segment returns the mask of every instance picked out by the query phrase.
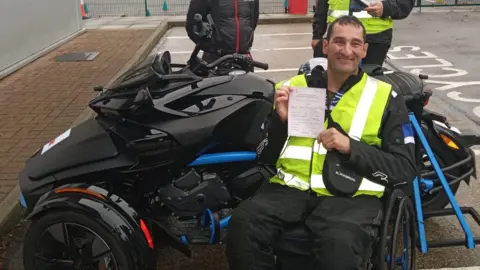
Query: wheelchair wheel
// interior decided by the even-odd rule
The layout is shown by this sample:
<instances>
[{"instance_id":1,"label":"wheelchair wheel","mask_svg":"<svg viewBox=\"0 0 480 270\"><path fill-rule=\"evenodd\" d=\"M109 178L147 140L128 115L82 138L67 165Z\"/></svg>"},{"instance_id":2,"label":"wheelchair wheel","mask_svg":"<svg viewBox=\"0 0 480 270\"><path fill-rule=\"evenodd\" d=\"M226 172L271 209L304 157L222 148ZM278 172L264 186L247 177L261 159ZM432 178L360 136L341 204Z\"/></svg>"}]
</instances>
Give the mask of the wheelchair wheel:
<instances>
[{"instance_id":1,"label":"wheelchair wheel","mask_svg":"<svg viewBox=\"0 0 480 270\"><path fill-rule=\"evenodd\" d=\"M23 252L23 261L25 270L44 269L111 269L121 270L134 269L131 259L121 247L121 240L99 223L85 215L72 211L56 211L44 215L33 221L24 239Z\"/></svg>"},{"instance_id":2,"label":"wheelchair wheel","mask_svg":"<svg viewBox=\"0 0 480 270\"><path fill-rule=\"evenodd\" d=\"M372 268L376 270L385 269L415 269L416 261L416 248L417 232L415 220L415 213L413 205L409 197L398 198L397 196L391 206L385 217L385 224L382 226L379 247L379 252L376 258L376 265ZM393 224L389 223L388 220L393 220Z\"/></svg>"}]
</instances>

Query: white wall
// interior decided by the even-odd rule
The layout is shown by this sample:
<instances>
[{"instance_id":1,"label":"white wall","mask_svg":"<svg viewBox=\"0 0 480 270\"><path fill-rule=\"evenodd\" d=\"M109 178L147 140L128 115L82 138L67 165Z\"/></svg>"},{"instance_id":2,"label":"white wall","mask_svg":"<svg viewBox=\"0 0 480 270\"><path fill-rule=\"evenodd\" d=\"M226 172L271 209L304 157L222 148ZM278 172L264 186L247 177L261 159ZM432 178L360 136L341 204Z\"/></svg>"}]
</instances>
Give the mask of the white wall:
<instances>
[{"instance_id":1,"label":"white wall","mask_svg":"<svg viewBox=\"0 0 480 270\"><path fill-rule=\"evenodd\" d=\"M80 11L80 0L0 0L0 79L10 73L23 64L22 62L28 62L39 56L41 52L54 45L69 36L77 32L83 28L83 24Z\"/></svg>"}]
</instances>

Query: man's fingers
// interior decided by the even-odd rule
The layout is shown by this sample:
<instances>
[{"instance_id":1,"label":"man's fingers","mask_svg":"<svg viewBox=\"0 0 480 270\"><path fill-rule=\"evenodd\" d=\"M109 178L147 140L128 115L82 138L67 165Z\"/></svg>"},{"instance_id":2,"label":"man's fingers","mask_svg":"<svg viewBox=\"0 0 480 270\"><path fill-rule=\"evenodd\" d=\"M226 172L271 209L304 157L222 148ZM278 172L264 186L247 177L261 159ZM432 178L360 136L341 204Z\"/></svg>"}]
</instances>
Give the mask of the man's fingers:
<instances>
[{"instance_id":1,"label":"man's fingers","mask_svg":"<svg viewBox=\"0 0 480 270\"><path fill-rule=\"evenodd\" d=\"M288 101L288 96L282 96L280 97L279 97L275 100L278 102L283 102Z\"/></svg>"}]
</instances>

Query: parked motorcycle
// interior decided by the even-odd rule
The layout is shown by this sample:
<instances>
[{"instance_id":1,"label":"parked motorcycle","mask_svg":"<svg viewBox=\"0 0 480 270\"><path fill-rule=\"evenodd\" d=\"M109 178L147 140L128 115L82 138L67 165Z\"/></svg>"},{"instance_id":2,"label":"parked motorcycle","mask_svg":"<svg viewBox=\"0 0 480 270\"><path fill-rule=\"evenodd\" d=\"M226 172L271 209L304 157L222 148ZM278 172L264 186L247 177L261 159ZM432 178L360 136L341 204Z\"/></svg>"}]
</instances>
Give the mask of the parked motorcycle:
<instances>
[{"instance_id":1,"label":"parked motorcycle","mask_svg":"<svg viewBox=\"0 0 480 270\"><path fill-rule=\"evenodd\" d=\"M184 65L180 71L173 72L169 51L147 57L145 61L119 78L109 89L105 90L88 105L99 115L66 131L40 149L28 160L19 180L22 200L32 222L24 240L24 265L26 270L39 269L104 269L135 270L156 269L155 249L162 244L174 246L189 256L188 244L214 244L222 241L221 225L228 221L229 212L238 202L251 196L273 174L269 169L256 163L256 147L265 136L263 127L273 108L274 82L252 72L234 68L222 76L215 73L216 68L229 61L244 67L268 68L268 64L256 62L244 55L226 55L209 64L203 63ZM196 74L215 74L205 77Z\"/></svg>"},{"instance_id":2,"label":"parked motorcycle","mask_svg":"<svg viewBox=\"0 0 480 270\"><path fill-rule=\"evenodd\" d=\"M237 69L232 70L226 75L220 76L213 71L222 63L233 60L241 65L267 66L240 55L226 55L209 64L185 65L179 71L173 72L169 51L147 58L142 64L126 73L88 105L99 115L68 130L41 148L29 159L20 175L21 200L29 213L28 217L32 222L24 240L24 265L26 270L39 268L52 269L156 269L156 250L162 245L169 245L190 256L189 245L214 245L224 241L231 210L241 201L251 197L276 172L256 162L256 147L265 136L264 126L273 108L274 82L248 71ZM425 114L426 124L433 138L440 138L440 145L449 151L441 155L456 161L469 153L463 141L450 128L432 124L435 114ZM422 108L429 96L423 89L409 84L411 93L425 99L419 103ZM474 163L470 160L454 168L458 174L468 174ZM292 244L285 238L277 244L277 251ZM461 148L453 152L451 144L441 143L446 137ZM368 72L378 78L389 74L372 69ZM436 188L433 178L431 191ZM206 73L215 75L199 76Z\"/></svg>"}]
</instances>

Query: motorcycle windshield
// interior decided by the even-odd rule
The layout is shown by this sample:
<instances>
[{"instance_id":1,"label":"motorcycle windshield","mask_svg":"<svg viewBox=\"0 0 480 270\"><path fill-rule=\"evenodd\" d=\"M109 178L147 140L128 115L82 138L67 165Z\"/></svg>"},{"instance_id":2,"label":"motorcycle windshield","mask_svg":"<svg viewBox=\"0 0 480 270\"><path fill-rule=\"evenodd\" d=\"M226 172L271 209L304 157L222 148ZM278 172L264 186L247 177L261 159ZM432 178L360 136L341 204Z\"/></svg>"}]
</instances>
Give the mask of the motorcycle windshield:
<instances>
[{"instance_id":1,"label":"motorcycle windshield","mask_svg":"<svg viewBox=\"0 0 480 270\"><path fill-rule=\"evenodd\" d=\"M116 92L122 89L134 87L137 88L136 86L140 84L144 84L146 82L151 80L148 79L155 75L155 74L151 67L155 58L155 55L148 55L146 59L126 72L117 79L114 82L109 88L109 90L113 90Z\"/></svg>"}]
</instances>

